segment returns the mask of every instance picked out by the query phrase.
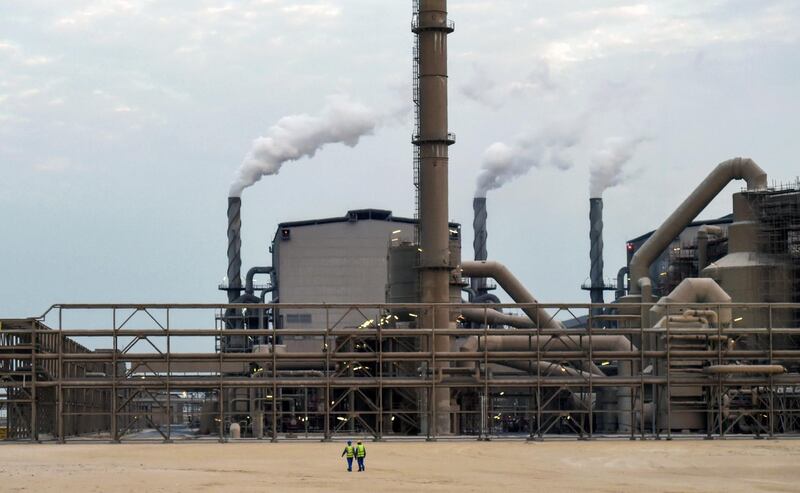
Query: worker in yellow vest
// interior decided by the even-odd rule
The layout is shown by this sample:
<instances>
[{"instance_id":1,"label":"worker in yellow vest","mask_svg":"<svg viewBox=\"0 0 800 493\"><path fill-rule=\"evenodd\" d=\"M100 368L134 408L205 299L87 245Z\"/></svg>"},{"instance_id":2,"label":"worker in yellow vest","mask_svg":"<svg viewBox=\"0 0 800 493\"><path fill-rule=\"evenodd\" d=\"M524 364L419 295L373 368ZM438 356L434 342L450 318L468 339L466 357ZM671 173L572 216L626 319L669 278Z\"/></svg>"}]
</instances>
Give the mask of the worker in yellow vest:
<instances>
[{"instance_id":1,"label":"worker in yellow vest","mask_svg":"<svg viewBox=\"0 0 800 493\"><path fill-rule=\"evenodd\" d=\"M347 441L347 444L343 451L341 456L344 457L346 456L347 464L347 471L352 473L352 467L353 459L356 453L355 449L352 445L352 441Z\"/></svg>"},{"instance_id":2,"label":"worker in yellow vest","mask_svg":"<svg viewBox=\"0 0 800 493\"><path fill-rule=\"evenodd\" d=\"M356 453L356 457L358 464L358 471L360 472L365 470L365 463L366 449L362 442L359 440L355 448Z\"/></svg>"}]
</instances>

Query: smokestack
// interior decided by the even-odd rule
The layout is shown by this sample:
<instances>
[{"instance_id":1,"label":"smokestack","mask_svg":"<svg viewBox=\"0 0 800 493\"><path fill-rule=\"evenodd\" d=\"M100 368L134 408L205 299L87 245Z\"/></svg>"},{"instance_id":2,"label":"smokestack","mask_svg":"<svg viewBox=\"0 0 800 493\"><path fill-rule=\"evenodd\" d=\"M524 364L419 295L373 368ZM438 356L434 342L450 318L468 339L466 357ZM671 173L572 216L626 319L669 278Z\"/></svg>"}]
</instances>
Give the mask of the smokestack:
<instances>
[{"instance_id":1,"label":"smokestack","mask_svg":"<svg viewBox=\"0 0 800 493\"><path fill-rule=\"evenodd\" d=\"M590 198L590 215L589 213L590 227L590 295L591 303L604 303L603 290L604 285L603 274L603 207L603 199L599 198ZM598 315L602 313L602 308L593 309L593 314Z\"/></svg>"},{"instance_id":2,"label":"smokestack","mask_svg":"<svg viewBox=\"0 0 800 493\"><path fill-rule=\"evenodd\" d=\"M241 198L237 197L229 197L227 214L228 218L228 227L227 231L228 239L228 247L227 251L228 265L227 271L228 285L228 302L231 303L238 299L241 294L241 238L240 234L241 228L241 218L240 214L241 204Z\"/></svg>"},{"instance_id":3,"label":"smokestack","mask_svg":"<svg viewBox=\"0 0 800 493\"><path fill-rule=\"evenodd\" d=\"M447 0L420 0L418 9L412 23L412 31L416 34L418 46L418 84L419 108L419 135L415 135L414 142L419 148L419 192L420 280L421 290L420 301L427 304L450 303L449 282L451 273L448 198L448 147L455 141L448 131L448 100L447 37L454 29L447 17ZM435 421L436 432L444 434L450 433L450 388L438 387L434 397L437 412ZM447 329L450 325L450 309L438 307L427 311L419 319L424 329ZM444 352L450 351L450 336L438 335L434 337L434 350ZM437 368L448 366L447 362L437 362Z\"/></svg>"},{"instance_id":4,"label":"smokestack","mask_svg":"<svg viewBox=\"0 0 800 493\"><path fill-rule=\"evenodd\" d=\"M486 244L487 242L487 233L486 224L487 218L486 201L486 197L475 197L473 200L473 208L474 214L473 225L474 237L473 241L474 257L474 261L483 261L488 259ZM474 278L471 280L472 288L477 294L485 289L486 283L486 278Z\"/></svg>"}]
</instances>

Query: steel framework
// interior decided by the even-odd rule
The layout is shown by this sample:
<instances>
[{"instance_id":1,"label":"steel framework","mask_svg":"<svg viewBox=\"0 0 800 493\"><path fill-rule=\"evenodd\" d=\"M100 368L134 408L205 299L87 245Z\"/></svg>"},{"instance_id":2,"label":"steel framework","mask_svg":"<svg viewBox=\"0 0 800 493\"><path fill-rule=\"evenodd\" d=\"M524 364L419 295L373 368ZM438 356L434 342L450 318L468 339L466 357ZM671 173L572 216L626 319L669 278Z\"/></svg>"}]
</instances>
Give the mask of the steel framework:
<instances>
[{"instance_id":1,"label":"steel framework","mask_svg":"<svg viewBox=\"0 0 800 493\"><path fill-rule=\"evenodd\" d=\"M145 438L172 441L176 430L189 427L223 442L231 436L230 424L239 423L245 437L272 439L309 438L327 440L357 434L380 439L411 435L433 440L446 435L436 433L436 388L445 387L452 391L452 435L487 439L500 436L539 440L552 436L670 438L678 432L671 423L680 412L701 415L704 428L684 431L687 436L722 437L735 433L761 437L795 435L800 428L800 347L779 347L772 340L793 340L800 327L669 327L650 328L638 316L618 313L642 313L640 305L607 304L605 315L591 316L583 329L505 329L483 324L482 328L428 329L399 324L391 314L402 310L422 317L427 310L458 309L459 305L316 304L288 305L174 304L104 305L55 305L39 318L0 321L0 409L6 420L7 440L53 441L84 440L124 441L140 439L139 429L156 430ZM176 314L217 312L255 310L261 313L280 307L312 310L325 316L325 329L231 330L216 322L213 328L175 323ZM528 337L528 349L515 351L471 350L434 351L433 336L451 336L457 348L467 337L480 340L511 335ZM765 310L769 313L800 308L793 304L690 305L670 305L668 315L690 308L715 311ZM262 352L218 352L216 341L232 336L249 338ZM628 350L603 351L593 348L592 337L622 334L632 341ZM307 337L320 341L320 352L282 352L282 339ZM561 319L589 313L593 305L541 305ZM567 336L581 340L580 346L570 350L550 343ZM357 327L344 326L342 320L356 312L365 320ZM625 391L629 406L621 409L613 397ZM635 371L620 376L614 368L628 363ZM750 339L767 342L759 347L735 344ZM604 370L601 375L577 370L594 365ZM609 417L629 427L608 428ZM518 310L528 305L501 305L503 309ZM93 329L83 325L88 318L96 322ZM75 312L88 312L92 317L75 317ZM79 321L67 324L66 313Z\"/></svg>"}]
</instances>

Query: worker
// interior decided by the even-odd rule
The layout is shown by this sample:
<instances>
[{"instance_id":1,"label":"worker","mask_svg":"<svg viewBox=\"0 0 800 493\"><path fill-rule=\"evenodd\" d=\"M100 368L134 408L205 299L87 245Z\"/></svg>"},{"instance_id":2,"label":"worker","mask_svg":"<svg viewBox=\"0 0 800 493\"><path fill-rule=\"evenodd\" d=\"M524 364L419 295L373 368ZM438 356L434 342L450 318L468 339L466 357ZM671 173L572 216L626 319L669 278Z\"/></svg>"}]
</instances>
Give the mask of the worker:
<instances>
[{"instance_id":1,"label":"worker","mask_svg":"<svg viewBox=\"0 0 800 493\"><path fill-rule=\"evenodd\" d=\"M366 449L362 442L359 440L356 447L356 457L358 465L358 471L360 472L365 470L365 463Z\"/></svg>"},{"instance_id":2,"label":"worker","mask_svg":"<svg viewBox=\"0 0 800 493\"><path fill-rule=\"evenodd\" d=\"M352 473L352 467L353 459L355 455L355 450L352 445L352 441L347 441L347 444L342 453L341 456L344 457L346 456L347 464L347 471Z\"/></svg>"}]
</instances>

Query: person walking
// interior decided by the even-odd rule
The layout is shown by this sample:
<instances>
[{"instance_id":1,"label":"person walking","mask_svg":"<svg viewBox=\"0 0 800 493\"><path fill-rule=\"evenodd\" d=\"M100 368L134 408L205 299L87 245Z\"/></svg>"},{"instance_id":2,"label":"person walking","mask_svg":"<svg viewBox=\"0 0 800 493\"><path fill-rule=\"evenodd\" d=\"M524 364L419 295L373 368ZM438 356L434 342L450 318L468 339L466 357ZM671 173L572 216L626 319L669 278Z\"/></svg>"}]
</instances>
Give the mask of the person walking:
<instances>
[{"instance_id":1,"label":"person walking","mask_svg":"<svg viewBox=\"0 0 800 493\"><path fill-rule=\"evenodd\" d=\"M347 464L347 471L352 472L353 459L355 455L355 449L352 445L352 441L347 441L347 444L342 453L341 456L344 457L346 456Z\"/></svg>"},{"instance_id":2,"label":"person walking","mask_svg":"<svg viewBox=\"0 0 800 493\"><path fill-rule=\"evenodd\" d=\"M355 448L356 453L356 457L358 465L358 472L365 471L365 463L366 449L363 443L359 440Z\"/></svg>"}]
</instances>

